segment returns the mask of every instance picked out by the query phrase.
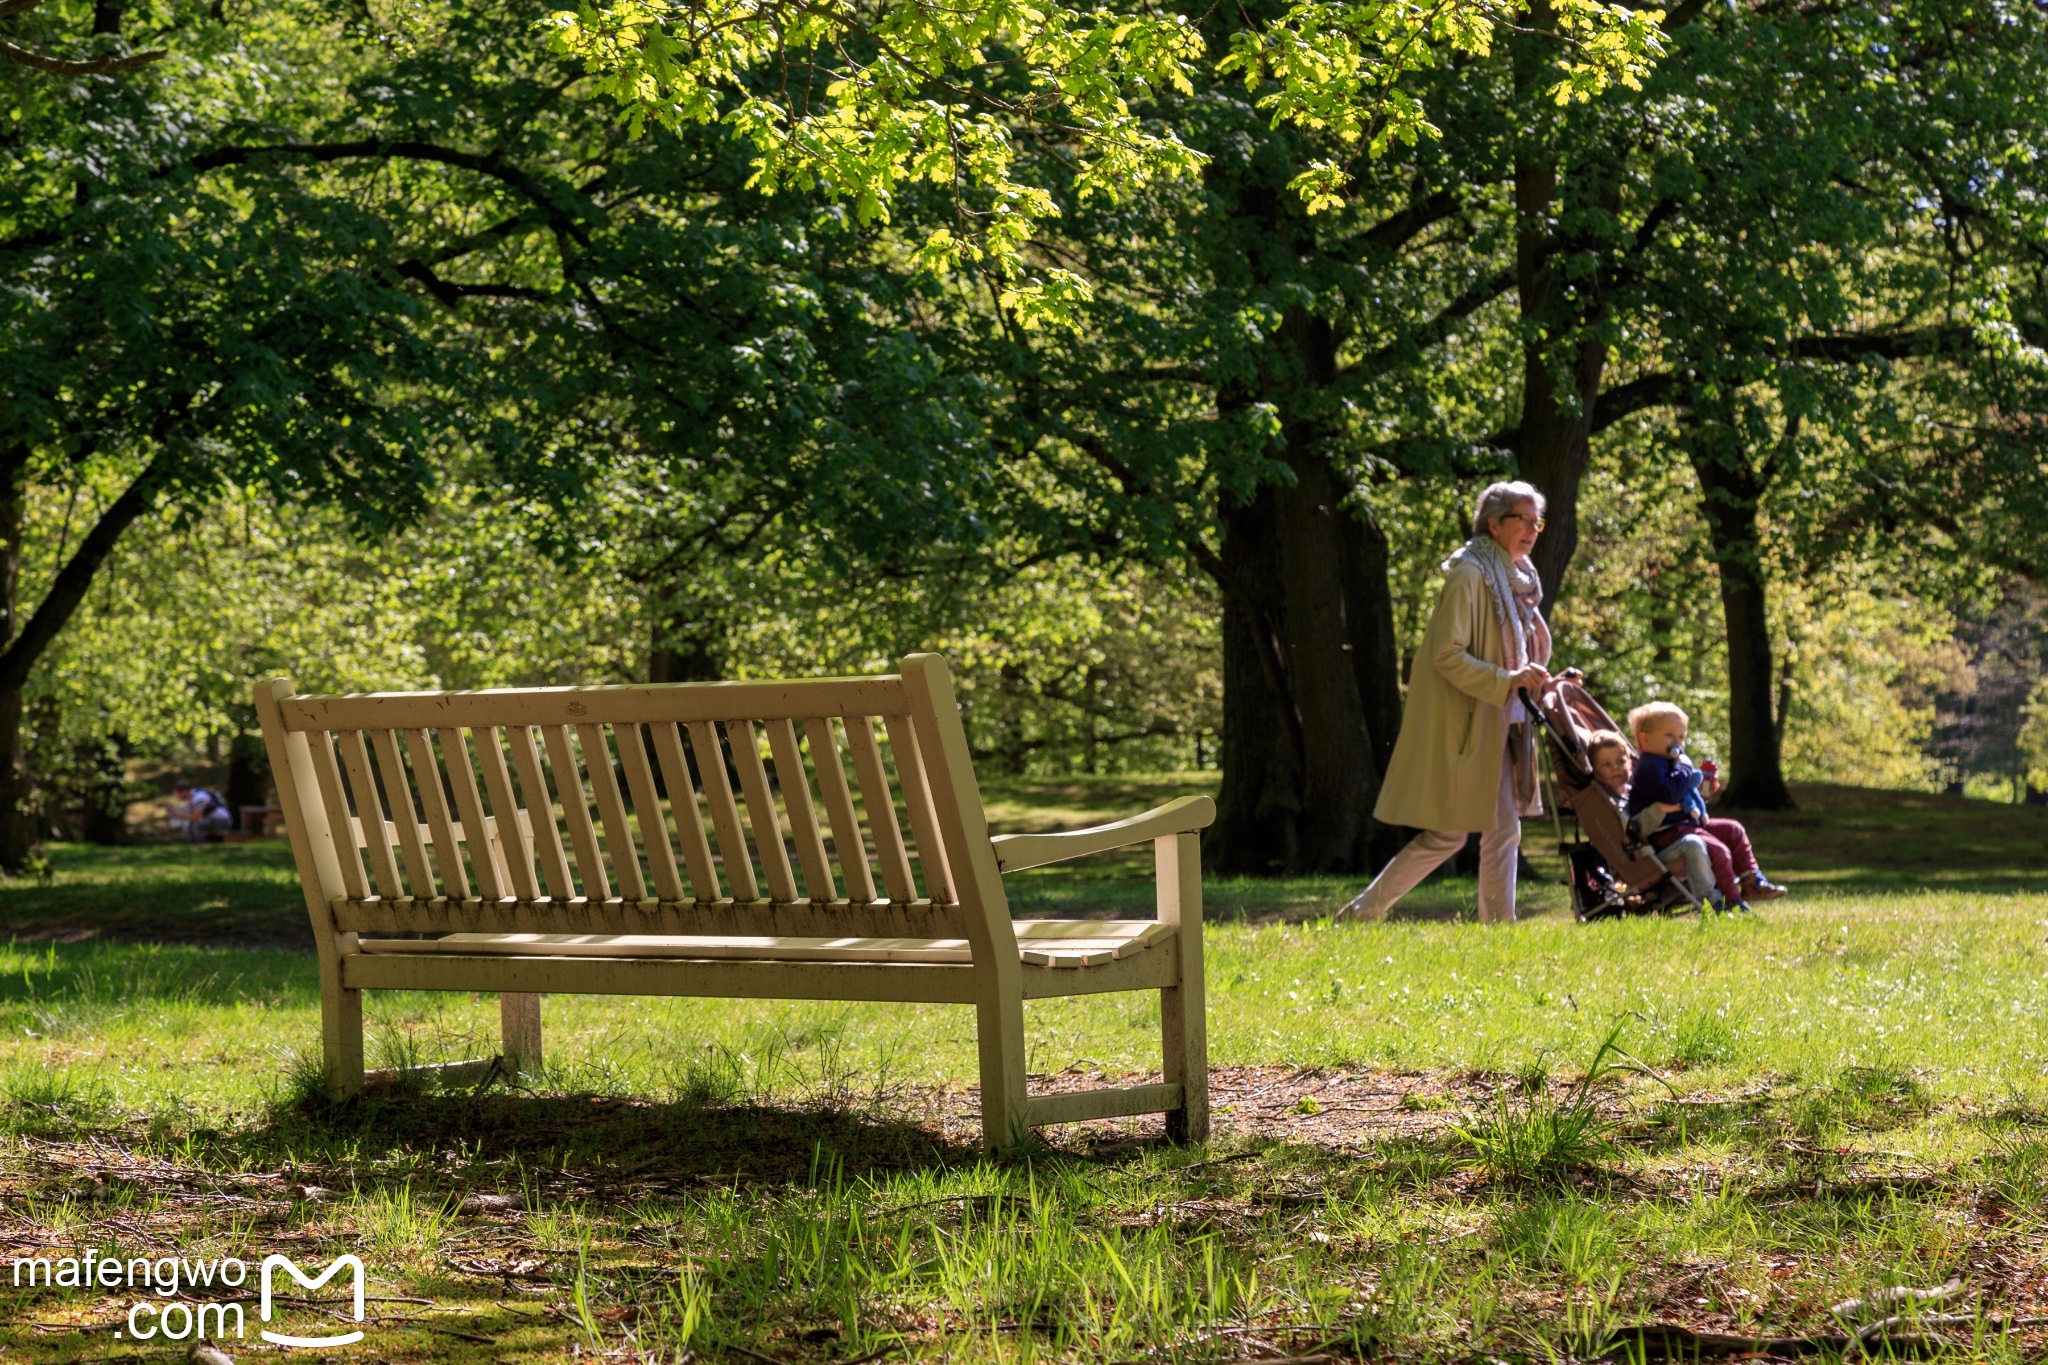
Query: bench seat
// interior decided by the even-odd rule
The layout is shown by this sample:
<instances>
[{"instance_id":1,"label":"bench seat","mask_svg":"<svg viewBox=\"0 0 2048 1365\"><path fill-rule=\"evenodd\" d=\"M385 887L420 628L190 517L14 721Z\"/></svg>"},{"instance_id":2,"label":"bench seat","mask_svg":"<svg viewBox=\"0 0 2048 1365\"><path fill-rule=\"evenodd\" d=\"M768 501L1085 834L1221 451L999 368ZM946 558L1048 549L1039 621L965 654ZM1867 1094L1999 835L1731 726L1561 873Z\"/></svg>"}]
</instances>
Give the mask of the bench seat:
<instances>
[{"instance_id":1,"label":"bench seat","mask_svg":"<svg viewBox=\"0 0 2048 1365\"><path fill-rule=\"evenodd\" d=\"M967 964L973 960L967 939L819 937L455 933L432 939L361 939L358 946L362 954L437 954L722 960ZM1084 969L1130 958L1174 937L1174 927L1157 921L1061 920L1014 922L1021 965L1046 968Z\"/></svg>"}]
</instances>

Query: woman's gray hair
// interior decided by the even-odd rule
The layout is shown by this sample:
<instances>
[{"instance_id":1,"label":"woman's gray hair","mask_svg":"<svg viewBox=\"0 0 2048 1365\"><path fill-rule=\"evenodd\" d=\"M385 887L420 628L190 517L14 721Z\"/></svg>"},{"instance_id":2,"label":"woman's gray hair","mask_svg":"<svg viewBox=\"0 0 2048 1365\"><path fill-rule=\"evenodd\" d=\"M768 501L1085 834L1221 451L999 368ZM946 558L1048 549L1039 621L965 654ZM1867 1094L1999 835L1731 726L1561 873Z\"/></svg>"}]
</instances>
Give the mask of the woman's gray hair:
<instances>
[{"instance_id":1,"label":"woman's gray hair","mask_svg":"<svg viewBox=\"0 0 2048 1365\"><path fill-rule=\"evenodd\" d=\"M1544 495L1532 485L1523 481L1505 481L1491 484L1480 493L1474 508L1471 534L1475 537L1490 534L1490 525L1495 520L1513 513L1522 502L1529 501L1534 502L1536 515L1542 517L1547 504Z\"/></svg>"}]
</instances>

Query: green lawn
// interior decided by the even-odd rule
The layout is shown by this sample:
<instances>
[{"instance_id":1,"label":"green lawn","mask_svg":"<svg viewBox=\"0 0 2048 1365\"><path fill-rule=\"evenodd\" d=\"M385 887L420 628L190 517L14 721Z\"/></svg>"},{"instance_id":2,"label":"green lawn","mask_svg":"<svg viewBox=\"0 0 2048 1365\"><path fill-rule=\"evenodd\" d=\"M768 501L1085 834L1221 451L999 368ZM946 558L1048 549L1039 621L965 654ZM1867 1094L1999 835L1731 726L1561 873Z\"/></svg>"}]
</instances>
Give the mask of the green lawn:
<instances>
[{"instance_id":1,"label":"green lawn","mask_svg":"<svg viewBox=\"0 0 2048 1365\"><path fill-rule=\"evenodd\" d=\"M986 1163L973 1148L971 1016L958 1008L549 998L549 1072L531 1092L411 1094L334 1109L303 1099L319 1011L301 899L281 846L53 850L54 882L0 885L0 1232L18 1256L294 1254L308 1266L350 1248L369 1264L372 1324L337 1360L858 1359L1199 1360L1369 1354L1423 1359L1599 1353L1629 1324L1772 1336L1838 1334L1827 1306L1886 1286L1962 1280L1960 1295L1926 1312L1983 1312L1947 1330L1970 1358L2040 1358L2041 1334L1999 1335L1982 1315L2048 1312L2048 810L1905 794L1802 788L1800 811L1751 822L1765 865L1798 892L1750 916L1575 925L1555 884L1524 885L1522 925L1487 931L1471 922L1471 881L1429 882L1389 925L1331 924L1326 913L1357 887L1334 879L1210 882L1208 956L1218 1133L1201 1151L1161 1146L1154 1119L1056 1129L1029 1159ZM0 1361L167 1358L164 1344L113 1336L136 1294L0 1283ZM1032 1005L1032 1068L1053 1085L1156 1067L1156 1003L1099 998ZM497 1009L489 998L372 996L371 1051L388 1065L489 1053ZM1053 828L1119 815L1200 783L1103 779L1005 785L990 797L1000 828ZM1143 859L1125 856L1011 879L1019 912L1138 912L1150 902ZM1574 1085L1617 1025L1632 1068ZM1530 825L1529 848L1548 878L1549 825ZM518 1209L463 1207L477 1192L510 1195ZM309 1330L332 1303L292 1309Z\"/></svg>"}]
</instances>

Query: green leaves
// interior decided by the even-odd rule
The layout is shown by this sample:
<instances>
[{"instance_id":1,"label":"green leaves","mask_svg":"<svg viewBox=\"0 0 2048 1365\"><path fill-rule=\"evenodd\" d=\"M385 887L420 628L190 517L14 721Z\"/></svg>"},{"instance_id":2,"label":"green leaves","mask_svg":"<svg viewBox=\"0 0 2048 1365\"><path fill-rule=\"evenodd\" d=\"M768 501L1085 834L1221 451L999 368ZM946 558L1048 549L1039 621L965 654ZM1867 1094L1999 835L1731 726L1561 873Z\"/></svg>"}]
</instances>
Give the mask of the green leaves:
<instances>
[{"instance_id":1,"label":"green leaves","mask_svg":"<svg viewBox=\"0 0 2048 1365\"><path fill-rule=\"evenodd\" d=\"M754 149L752 187L767 193L819 191L851 202L858 223L888 224L905 189L927 183L952 192L955 224L928 231L916 259L929 270L985 267L1004 283L1003 298L1027 325L1069 316L1088 288L1072 271L1028 272L1022 249L1035 223L1058 212L1048 191L1017 174L1018 138L1028 136L1068 162L1081 197L1116 197L1158 180L1191 175L1201 160L1170 131L1141 120L1129 101L1153 90L1190 91L1189 68L1205 47L1190 21L1173 14L1130 14L999 0L960 8L916 0L879 9L830 3L659 5L626 0L556 13L547 24L556 51L586 64L606 91L625 104L636 136L652 123L673 130L695 123L725 122Z\"/></svg>"},{"instance_id":2,"label":"green leaves","mask_svg":"<svg viewBox=\"0 0 2048 1365\"><path fill-rule=\"evenodd\" d=\"M1163 96L1192 96L1207 48L1191 17L1153 7L1084 10L1006 0L945 5L933 0L887 0L877 8L843 2L590 0L547 21L556 51L583 62L624 105L632 129L723 121L752 145L755 189L821 191L851 201L861 224L888 223L898 196L919 181L951 191L956 222L928 232L915 260L933 272L982 267L1002 281L1002 302L1027 326L1073 322L1091 287L1065 268L1032 273L1026 248L1039 224L1060 214L1051 192L1019 169L1020 143L1032 143L1070 176L1075 199L1118 201L1160 183L1193 177L1205 161L1171 124L1140 114ZM1497 25L1515 20L1522 7L1483 0L1301 0L1274 22L1234 31L1214 71L1241 76L1276 123L1334 133L1339 144L1362 144L1372 157L1437 131L1400 78L1452 54L1487 54ZM1662 48L1658 12L1577 0L1541 6L1566 55L1554 76L1557 101L1583 100L1616 83L1633 87ZM1291 184L1314 212L1340 204L1351 175L1336 161L1322 161Z\"/></svg>"},{"instance_id":3,"label":"green leaves","mask_svg":"<svg viewBox=\"0 0 2048 1365\"><path fill-rule=\"evenodd\" d=\"M1451 0L1305 0L1292 6L1278 24L1233 33L1230 53L1218 64L1221 71L1241 73L1276 122L1334 134L1342 145L1363 144L1368 156L1380 158L1394 145L1441 136L1420 101L1398 83L1405 75L1437 65L1445 56L1490 54L1496 28L1515 25L1524 10L1540 9L1567 56L1554 67L1550 96L1559 104L1582 102L1615 85L1639 90L1643 73L1663 51L1660 10L1637 11L1592 0L1562 0L1534 5L1455 2ZM1340 205L1352 178L1340 164L1324 159L1289 183L1314 213Z\"/></svg>"}]
</instances>

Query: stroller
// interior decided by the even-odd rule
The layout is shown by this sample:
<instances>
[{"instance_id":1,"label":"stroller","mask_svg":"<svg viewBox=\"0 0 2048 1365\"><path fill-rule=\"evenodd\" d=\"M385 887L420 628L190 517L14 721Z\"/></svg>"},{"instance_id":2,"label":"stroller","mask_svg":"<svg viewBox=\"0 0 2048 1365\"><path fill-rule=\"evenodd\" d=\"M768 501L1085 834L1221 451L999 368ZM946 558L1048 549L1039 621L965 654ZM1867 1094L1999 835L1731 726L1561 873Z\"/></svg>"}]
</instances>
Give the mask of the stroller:
<instances>
[{"instance_id":1,"label":"stroller","mask_svg":"<svg viewBox=\"0 0 2048 1365\"><path fill-rule=\"evenodd\" d=\"M1560 842L1560 852L1570 863L1574 908L1580 921L1632 915L1698 910L1701 902L1639 842L1633 839L1611 800L1597 782L1586 746L1594 732L1618 730L1613 720L1583 686L1583 673L1571 668L1551 679L1538 702L1528 706L1545 733L1555 780L1557 805L1572 812L1581 837L1569 846Z\"/></svg>"}]
</instances>

